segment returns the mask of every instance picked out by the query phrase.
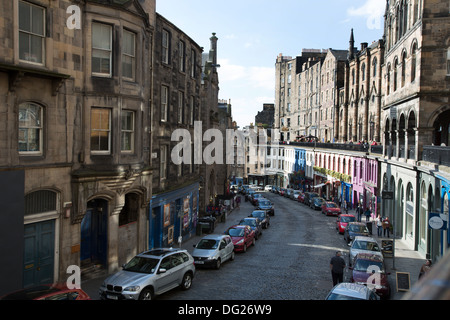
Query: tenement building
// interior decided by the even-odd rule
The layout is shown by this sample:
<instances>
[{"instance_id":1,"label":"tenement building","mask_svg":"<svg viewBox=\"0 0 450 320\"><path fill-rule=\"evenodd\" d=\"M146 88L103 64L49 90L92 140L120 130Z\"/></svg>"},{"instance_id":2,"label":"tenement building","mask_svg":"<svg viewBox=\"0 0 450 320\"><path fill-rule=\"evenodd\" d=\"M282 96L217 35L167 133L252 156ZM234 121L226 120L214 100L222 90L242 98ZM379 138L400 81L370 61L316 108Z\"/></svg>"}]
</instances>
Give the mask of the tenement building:
<instances>
[{"instance_id":1,"label":"tenement building","mask_svg":"<svg viewBox=\"0 0 450 320\"><path fill-rule=\"evenodd\" d=\"M0 139L0 198L3 205L0 215L0 273L9 275L0 281L0 295L22 288L44 283L63 282L67 279L69 266L79 266L83 277L99 272L113 272L136 254L150 248L175 244L180 237L187 238L194 232L198 211L201 167L190 162L174 163L171 156L175 143L170 136L175 129L184 129L193 135L195 121L202 120L202 103L217 107L217 94L202 95L203 89L202 48L181 30L155 12L156 0L92 0L80 1L58 0L12 0L0 2Z\"/></svg>"}]
</instances>

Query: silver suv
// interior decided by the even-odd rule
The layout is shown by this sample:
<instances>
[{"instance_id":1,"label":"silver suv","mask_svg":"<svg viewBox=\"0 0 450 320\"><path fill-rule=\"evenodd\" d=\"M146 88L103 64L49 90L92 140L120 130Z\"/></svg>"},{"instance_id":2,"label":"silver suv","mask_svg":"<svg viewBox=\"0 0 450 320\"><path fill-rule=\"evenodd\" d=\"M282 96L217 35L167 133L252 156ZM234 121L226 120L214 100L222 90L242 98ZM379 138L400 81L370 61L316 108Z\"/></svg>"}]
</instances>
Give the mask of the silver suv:
<instances>
[{"instance_id":1,"label":"silver suv","mask_svg":"<svg viewBox=\"0 0 450 320\"><path fill-rule=\"evenodd\" d=\"M190 289L195 272L194 258L185 250L169 248L171 249L155 249L139 254L124 265L122 270L110 276L104 281L99 290L100 298L111 300L150 300L156 296L175 288L179 286L185 290Z\"/></svg>"}]
</instances>

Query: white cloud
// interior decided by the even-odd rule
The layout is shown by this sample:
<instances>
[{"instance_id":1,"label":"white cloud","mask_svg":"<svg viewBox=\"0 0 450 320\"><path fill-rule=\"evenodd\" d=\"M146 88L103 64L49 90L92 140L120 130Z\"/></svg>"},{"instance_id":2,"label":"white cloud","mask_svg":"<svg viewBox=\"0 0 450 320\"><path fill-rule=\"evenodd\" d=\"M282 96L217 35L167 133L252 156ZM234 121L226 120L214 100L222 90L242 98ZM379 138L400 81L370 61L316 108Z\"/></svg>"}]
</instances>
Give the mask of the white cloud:
<instances>
[{"instance_id":1,"label":"white cloud","mask_svg":"<svg viewBox=\"0 0 450 320\"><path fill-rule=\"evenodd\" d=\"M268 67L246 66L239 65L233 64L227 59L219 59L219 63L221 67L219 71L219 82L238 81L242 81L246 86L254 88L261 88L270 90L274 90L275 84L275 69Z\"/></svg>"},{"instance_id":2,"label":"white cloud","mask_svg":"<svg viewBox=\"0 0 450 320\"><path fill-rule=\"evenodd\" d=\"M382 29L382 21L384 13L385 7L385 1L379 0L367 0L362 6L358 8L350 7L347 11L348 15L354 17L365 17L367 20L367 27L370 29Z\"/></svg>"}]
</instances>

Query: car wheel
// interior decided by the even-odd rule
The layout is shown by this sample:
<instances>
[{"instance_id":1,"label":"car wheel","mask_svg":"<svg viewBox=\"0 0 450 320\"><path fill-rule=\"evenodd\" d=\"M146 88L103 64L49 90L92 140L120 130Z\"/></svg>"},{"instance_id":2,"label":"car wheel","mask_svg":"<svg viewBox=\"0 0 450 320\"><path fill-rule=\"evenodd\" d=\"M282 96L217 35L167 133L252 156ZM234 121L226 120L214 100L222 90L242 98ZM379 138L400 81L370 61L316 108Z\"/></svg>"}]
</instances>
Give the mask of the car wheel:
<instances>
[{"instance_id":1,"label":"car wheel","mask_svg":"<svg viewBox=\"0 0 450 320\"><path fill-rule=\"evenodd\" d=\"M187 272L183 277L181 285L181 287L183 290L187 290L191 288L192 284L192 280L193 278L191 273L189 272Z\"/></svg>"},{"instance_id":2,"label":"car wheel","mask_svg":"<svg viewBox=\"0 0 450 320\"><path fill-rule=\"evenodd\" d=\"M220 269L221 265L221 259L219 259L221 258L217 259L215 267L216 270Z\"/></svg>"},{"instance_id":3,"label":"car wheel","mask_svg":"<svg viewBox=\"0 0 450 320\"><path fill-rule=\"evenodd\" d=\"M139 296L139 300L153 300L153 292L151 288L144 288L141 292Z\"/></svg>"},{"instance_id":4,"label":"car wheel","mask_svg":"<svg viewBox=\"0 0 450 320\"><path fill-rule=\"evenodd\" d=\"M231 262L232 261L235 259L235 253L233 250L230 257Z\"/></svg>"}]
</instances>

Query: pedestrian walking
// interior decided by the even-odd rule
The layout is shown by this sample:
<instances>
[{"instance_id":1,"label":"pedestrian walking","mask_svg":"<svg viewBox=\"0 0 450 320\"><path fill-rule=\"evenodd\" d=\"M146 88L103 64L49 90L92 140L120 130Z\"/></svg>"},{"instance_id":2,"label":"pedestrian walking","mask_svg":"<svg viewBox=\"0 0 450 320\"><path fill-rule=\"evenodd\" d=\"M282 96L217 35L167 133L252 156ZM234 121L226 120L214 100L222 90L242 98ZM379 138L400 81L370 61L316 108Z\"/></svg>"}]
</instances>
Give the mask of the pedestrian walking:
<instances>
[{"instance_id":1,"label":"pedestrian walking","mask_svg":"<svg viewBox=\"0 0 450 320\"><path fill-rule=\"evenodd\" d=\"M391 224L388 217L385 217L384 221L383 219L383 236L386 236L386 232L387 234L388 239L390 236L390 232Z\"/></svg>"},{"instance_id":2,"label":"pedestrian walking","mask_svg":"<svg viewBox=\"0 0 450 320\"><path fill-rule=\"evenodd\" d=\"M345 260L342 257L342 253L341 251L337 251L335 256L331 258L330 265L331 275L332 273L333 286L343 282L343 278L344 270L346 266Z\"/></svg>"},{"instance_id":3,"label":"pedestrian walking","mask_svg":"<svg viewBox=\"0 0 450 320\"><path fill-rule=\"evenodd\" d=\"M429 259L428 258L423 266L421 267L419 275L419 279L430 271L432 266L432 261Z\"/></svg>"},{"instance_id":4,"label":"pedestrian walking","mask_svg":"<svg viewBox=\"0 0 450 320\"><path fill-rule=\"evenodd\" d=\"M366 215L366 222L369 222L370 220L371 215L371 211L369 207L367 207L365 212L364 213L365 217Z\"/></svg>"},{"instance_id":5,"label":"pedestrian walking","mask_svg":"<svg viewBox=\"0 0 450 320\"><path fill-rule=\"evenodd\" d=\"M362 210L362 208L359 204L357 208L357 210L356 208L358 222L361 222Z\"/></svg>"},{"instance_id":6,"label":"pedestrian walking","mask_svg":"<svg viewBox=\"0 0 450 320\"><path fill-rule=\"evenodd\" d=\"M377 233L378 237L381 237L382 235L383 223L382 219L380 215L379 214L376 220L377 228Z\"/></svg>"}]
</instances>

